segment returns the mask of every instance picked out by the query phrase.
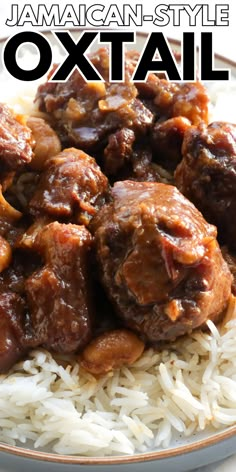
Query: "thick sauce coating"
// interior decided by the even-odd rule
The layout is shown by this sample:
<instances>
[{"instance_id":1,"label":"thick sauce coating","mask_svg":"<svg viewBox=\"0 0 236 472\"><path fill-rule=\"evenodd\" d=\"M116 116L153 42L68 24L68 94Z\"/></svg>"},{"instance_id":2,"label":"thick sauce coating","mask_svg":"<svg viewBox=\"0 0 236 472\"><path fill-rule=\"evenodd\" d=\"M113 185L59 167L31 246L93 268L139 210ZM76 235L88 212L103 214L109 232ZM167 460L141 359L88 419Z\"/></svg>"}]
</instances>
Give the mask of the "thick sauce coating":
<instances>
[{"instance_id":1,"label":"thick sauce coating","mask_svg":"<svg viewBox=\"0 0 236 472\"><path fill-rule=\"evenodd\" d=\"M108 191L108 181L105 175L101 171L95 160L85 153L74 148L70 148L63 151L58 155L47 160L44 171L41 175L40 180L35 193L29 204L30 212L33 216L47 216L54 219L58 219L87 225L92 217L96 214L98 208L104 204Z\"/></svg>"},{"instance_id":2,"label":"thick sauce coating","mask_svg":"<svg viewBox=\"0 0 236 472\"><path fill-rule=\"evenodd\" d=\"M218 224L220 231L226 226L226 242L235 242L234 219L234 190L235 126L217 123L205 128L208 121L208 94L200 82L188 84L171 83L159 76L150 73L146 83L138 84L131 83L131 76L138 59L138 53L128 53L125 62L125 83L111 83L109 77L109 52L104 47L89 57L104 79L104 83L86 83L78 71L73 72L66 83L47 83L39 87L36 99L40 110L47 113L47 118L55 130L44 119L29 117L27 124L23 117L14 115L5 105L0 105L0 285L0 372L5 371L32 347L42 346L53 351L65 353L81 352L82 366L96 375L135 361L142 353L146 343L161 343L190 332L210 318L217 322L227 304L230 294L232 278L216 241L216 228L206 222L196 208L173 187L156 182L172 183L174 170L184 156L176 174L179 186L199 207L209 220ZM91 284L94 277L98 287L101 282L110 300L100 290L100 301ZM108 317L98 311L111 302L117 316L111 310ZM96 239L97 263L90 260ZM118 180L129 179L114 185L111 196L108 175L111 184ZM22 213L14 208L19 194L23 203L16 206ZM95 296L96 312L92 300Z\"/></svg>"},{"instance_id":3,"label":"thick sauce coating","mask_svg":"<svg viewBox=\"0 0 236 472\"><path fill-rule=\"evenodd\" d=\"M133 83L131 78L139 54L134 51L127 53L124 60L125 79L124 83L110 83L109 78L109 50L102 48L90 55L90 60L104 79L104 83L87 83L76 69L65 83L45 83L39 87L36 99L40 110L47 113L61 140L63 147L73 146L90 153L97 159L107 175L112 177L112 181L121 180L134 177L132 156L136 152L136 158L141 148L144 152L150 148L150 141L153 145L153 161L163 165L168 169L174 169L181 158L180 150L185 128L191 124L198 124L202 121L207 122L209 98L205 88L201 83L172 83L153 74L149 74L146 83ZM171 155L171 166L166 160ZM170 119L174 120L170 123L164 123Z\"/></svg>"},{"instance_id":4,"label":"thick sauce coating","mask_svg":"<svg viewBox=\"0 0 236 472\"><path fill-rule=\"evenodd\" d=\"M211 124L207 127L203 125L197 128L193 127L188 130L185 135L182 149L183 153L183 159L176 171L175 176L177 185L181 192L189 198L199 209L208 221L216 225L218 229L219 236L223 242L236 249L236 221L235 217L236 211L236 125L226 123L216 122Z\"/></svg>"},{"instance_id":5,"label":"thick sauce coating","mask_svg":"<svg viewBox=\"0 0 236 472\"><path fill-rule=\"evenodd\" d=\"M165 184L124 181L115 184L112 192L114 201L99 211L92 224L96 243L98 261L104 286L118 313L128 326L141 334L146 341L153 342L171 340L180 335L191 332L195 328L202 325L209 317L217 321L228 301L231 287L231 275L222 255L216 239L216 228L207 223L192 203L185 199L176 188Z\"/></svg>"},{"instance_id":6,"label":"thick sauce coating","mask_svg":"<svg viewBox=\"0 0 236 472\"><path fill-rule=\"evenodd\" d=\"M0 373L8 370L23 354L25 352L23 340L24 336L24 310L25 308L23 300L17 295L7 291L0 294Z\"/></svg>"},{"instance_id":7,"label":"thick sauce coating","mask_svg":"<svg viewBox=\"0 0 236 472\"><path fill-rule=\"evenodd\" d=\"M203 122L208 122L208 116L209 112L208 108L209 102L209 97L205 87L201 82L187 83L174 83L164 79L160 79L151 73L147 81L147 82L136 84L139 92L140 100L144 99L144 103L151 108L159 121L163 121L173 117L181 116L187 118L193 125L197 125Z\"/></svg>"},{"instance_id":8,"label":"thick sauce coating","mask_svg":"<svg viewBox=\"0 0 236 472\"><path fill-rule=\"evenodd\" d=\"M11 258L8 265L0 274L0 372L6 372L17 361L24 355L26 355L30 348L38 345L31 328L28 307L25 298L25 280L40 264L39 260L32 254L28 255L19 253L12 251Z\"/></svg>"},{"instance_id":9,"label":"thick sauce coating","mask_svg":"<svg viewBox=\"0 0 236 472\"><path fill-rule=\"evenodd\" d=\"M108 135L121 128L127 128L132 129L139 134L143 135L147 127L152 123L153 115L137 98L137 89L130 81L129 75L126 71L126 78L124 83L109 83L109 54L107 49L103 48L90 56L90 60L105 79L105 83L86 83L83 77L76 70L65 83L47 83L40 86L36 98L38 102L40 110L49 113L55 120L55 125L64 146L75 146L88 152L93 152L99 148L103 147L103 142L106 141Z\"/></svg>"},{"instance_id":10,"label":"thick sauce coating","mask_svg":"<svg viewBox=\"0 0 236 472\"><path fill-rule=\"evenodd\" d=\"M34 142L33 151L34 149L34 155L30 165L31 168L38 171L42 170L47 159L58 154L61 150L61 144L59 139L57 135L50 125L43 119L38 117L29 117L27 121L27 126L31 129Z\"/></svg>"},{"instance_id":11,"label":"thick sauce coating","mask_svg":"<svg viewBox=\"0 0 236 472\"><path fill-rule=\"evenodd\" d=\"M66 225L54 222L42 229L34 241L34 248L42 257L45 263L42 268L36 271L26 280L25 287L26 295L30 313L30 321L36 345L42 345L50 350L69 353L74 352L85 345L90 339L94 314L92 304L91 278L89 272L89 262L92 243L92 237L85 227L70 224Z\"/></svg>"},{"instance_id":12,"label":"thick sauce coating","mask_svg":"<svg viewBox=\"0 0 236 472\"><path fill-rule=\"evenodd\" d=\"M33 154L31 146L31 130L26 126L24 117L15 115L5 104L0 104L0 154L1 172L4 171L15 170L27 163L31 161Z\"/></svg>"},{"instance_id":13,"label":"thick sauce coating","mask_svg":"<svg viewBox=\"0 0 236 472\"><path fill-rule=\"evenodd\" d=\"M161 164L166 169L173 171L182 158L182 154L181 149L185 132L189 129L191 125L190 121L186 118L180 116L178 117L171 118L163 122L157 122L154 126L152 130L151 138L151 142L153 151L153 160Z\"/></svg>"},{"instance_id":14,"label":"thick sauce coating","mask_svg":"<svg viewBox=\"0 0 236 472\"><path fill-rule=\"evenodd\" d=\"M11 263L0 274L0 373L8 370L21 356L34 347L43 346L51 351L70 353L82 348L90 341L94 322L93 293L91 285L90 262L90 255L93 244L93 240L91 235L84 226L66 225L55 222L47 225L45 221L40 221L31 228L17 242Z\"/></svg>"},{"instance_id":15,"label":"thick sauce coating","mask_svg":"<svg viewBox=\"0 0 236 472\"><path fill-rule=\"evenodd\" d=\"M112 176L117 174L121 169L126 168L130 161L132 157L133 151L133 147L135 140L135 134L133 130L126 128L122 128L109 136L107 145L104 151L104 170L106 174Z\"/></svg>"},{"instance_id":16,"label":"thick sauce coating","mask_svg":"<svg viewBox=\"0 0 236 472\"><path fill-rule=\"evenodd\" d=\"M2 193L9 189L11 196L15 193L13 189L15 186L15 179L17 180L21 172L24 173L34 156L33 148L35 143L31 130L27 125L27 120L25 116L16 114L5 104L0 104L0 184ZM8 202L2 202L6 194L0 196L0 221L1 219L2 207L10 206ZM1 230L1 221L0 223L0 232ZM15 197L14 201L18 199ZM18 194L20 193L18 188Z\"/></svg>"},{"instance_id":17,"label":"thick sauce coating","mask_svg":"<svg viewBox=\"0 0 236 472\"><path fill-rule=\"evenodd\" d=\"M132 165L133 169L130 175L130 180L133 180L143 182L153 182L172 183L173 179L173 175L161 166L152 161L152 153L150 149L146 148L147 149L140 149L133 153L132 160Z\"/></svg>"}]
</instances>

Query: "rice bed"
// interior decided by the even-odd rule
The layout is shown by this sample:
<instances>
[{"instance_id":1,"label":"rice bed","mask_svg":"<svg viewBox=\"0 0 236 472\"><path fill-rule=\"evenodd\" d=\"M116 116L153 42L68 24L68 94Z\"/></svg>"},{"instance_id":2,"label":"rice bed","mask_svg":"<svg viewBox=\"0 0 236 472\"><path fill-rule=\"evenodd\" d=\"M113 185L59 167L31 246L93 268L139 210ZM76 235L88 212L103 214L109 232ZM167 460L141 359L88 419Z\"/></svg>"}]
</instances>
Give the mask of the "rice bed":
<instances>
[{"instance_id":1,"label":"rice bed","mask_svg":"<svg viewBox=\"0 0 236 472\"><path fill-rule=\"evenodd\" d=\"M34 447L42 449L46 448L60 454L70 454L98 456L124 454L130 454L168 446L177 433L187 437L206 428L217 429L236 423L236 319L231 319L221 334L212 322L208 321L209 332L198 331L172 345L172 350L155 351L149 348L131 368L123 367L97 379L82 369L75 357L68 366L66 358L53 358L51 354L44 350L36 350L31 352L28 359L17 364L8 375L0 375L0 440L11 445L24 444L29 440L33 441Z\"/></svg>"}]
</instances>

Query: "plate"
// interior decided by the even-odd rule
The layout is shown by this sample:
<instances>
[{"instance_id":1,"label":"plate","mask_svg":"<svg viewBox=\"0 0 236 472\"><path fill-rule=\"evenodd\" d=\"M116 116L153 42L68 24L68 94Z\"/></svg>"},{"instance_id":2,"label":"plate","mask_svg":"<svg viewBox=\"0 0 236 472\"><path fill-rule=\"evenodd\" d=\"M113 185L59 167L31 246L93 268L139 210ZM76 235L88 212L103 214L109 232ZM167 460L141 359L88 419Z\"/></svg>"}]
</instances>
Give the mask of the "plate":
<instances>
[{"instance_id":1,"label":"plate","mask_svg":"<svg viewBox=\"0 0 236 472\"><path fill-rule=\"evenodd\" d=\"M154 470L159 470L163 472L182 472L206 465L227 457L235 452L236 448L236 425L214 433L210 432L198 433L194 435L189 439L176 438L168 448L130 456L94 457L89 457L51 454L53 453L34 450L28 445L25 447L9 446L0 442L0 466L7 471L20 471L18 470L41 472L45 471L45 467L48 472L56 472L60 471L67 472L71 472L76 469L82 472L99 471L115 472L118 468L122 471L133 472L143 472L143 469L148 472L154 472ZM215 64L216 68L231 68L232 75L236 77L236 64L224 57L216 55ZM147 38L145 33L137 33L136 49L142 50ZM51 44L55 43L55 38L51 32L44 32L45 36L50 40ZM178 51L180 50L180 43L175 40L170 40L170 44ZM0 46L1 51L6 40L2 40Z\"/></svg>"},{"instance_id":2,"label":"plate","mask_svg":"<svg viewBox=\"0 0 236 472\"><path fill-rule=\"evenodd\" d=\"M44 472L46 466L47 472L72 472L76 468L82 472L102 471L111 472L115 472L119 469L123 472L143 472L144 468L148 472L153 472L159 470L162 472L182 472L189 471L202 466L210 464L227 457L235 453L236 443L236 427L232 427L218 433L212 434L199 434L199 437L195 436L191 441L184 440L184 445L180 438L175 446L161 451L154 451L142 454L136 454L132 456L115 456L103 458L94 458L59 455L31 450L26 448L9 446L0 443L0 464L3 469L10 472L22 470L26 472Z\"/></svg>"}]
</instances>

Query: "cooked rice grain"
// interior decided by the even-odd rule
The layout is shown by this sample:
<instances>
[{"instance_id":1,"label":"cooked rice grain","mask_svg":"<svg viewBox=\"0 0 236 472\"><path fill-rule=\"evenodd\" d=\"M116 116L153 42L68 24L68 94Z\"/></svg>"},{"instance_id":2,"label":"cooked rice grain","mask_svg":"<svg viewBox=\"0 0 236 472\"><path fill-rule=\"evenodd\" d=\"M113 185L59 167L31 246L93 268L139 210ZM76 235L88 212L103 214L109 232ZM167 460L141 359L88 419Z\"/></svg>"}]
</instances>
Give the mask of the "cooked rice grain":
<instances>
[{"instance_id":1,"label":"cooked rice grain","mask_svg":"<svg viewBox=\"0 0 236 472\"><path fill-rule=\"evenodd\" d=\"M151 448L168 447L172 440L180 434L187 437L206 428L213 430L232 425L236 422L236 320L232 319L220 332L212 322L208 322L209 332L195 332L183 340L172 343L172 349L155 352L150 348L131 368L124 367L97 379L83 370L74 357L68 366L65 358L55 358L45 350L36 350L31 353L28 359L17 364L8 375L0 375L0 440L9 444L25 444L28 440L33 441L35 448L46 448L60 454L81 454L91 456L99 456L115 454L131 454L135 452L143 452ZM235 316L235 300L233 305L231 301L231 314Z\"/></svg>"}]
</instances>

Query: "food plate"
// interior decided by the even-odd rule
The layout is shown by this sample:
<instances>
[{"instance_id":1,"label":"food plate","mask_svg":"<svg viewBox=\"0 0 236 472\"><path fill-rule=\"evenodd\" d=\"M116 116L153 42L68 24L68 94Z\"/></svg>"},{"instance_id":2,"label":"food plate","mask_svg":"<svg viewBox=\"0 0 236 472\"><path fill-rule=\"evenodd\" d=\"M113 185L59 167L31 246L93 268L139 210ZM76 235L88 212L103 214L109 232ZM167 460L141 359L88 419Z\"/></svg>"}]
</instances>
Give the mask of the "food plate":
<instances>
[{"instance_id":1,"label":"food plate","mask_svg":"<svg viewBox=\"0 0 236 472\"><path fill-rule=\"evenodd\" d=\"M207 432L197 433L187 439L180 436L173 439L171 445L165 449L153 450L143 453L126 456L98 457L87 457L71 455L59 455L46 451L34 450L28 443L27 447L15 446L9 446L0 442L0 463L4 470L34 470L39 472L45 470L45 466L49 472L61 470L65 472L69 472L77 467L80 471L101 470L114 471L118 469L125 471L142 471L144 467L149 472L156 470L160 470L164 472L182 472L211 463L224 458L234 453L236 446L236 426L232 426L218 432ZM233 73L236 77L236 64L220 56L216 56L216 67L225 68L230 67ZM138 34L137 37L136 49L141 50L146 40L146 34ZM49 32L44 32L52 44L55 40L54 36ZM170 40L170 42L177 51L180 47L178 41ZM12 92L8 90L8 96ZM2 41L2 48L5 41Z\"/></svg>"},{"instance_id":2,"label":"food plate","mask_svg":"<svg viewBox=\"0 0 236 472\"><path fill-rule=\"evenodd\" d=\"M122 456L102 458L93 458L59 455L43 452L35 451L30 449L19 447L11 447L0 443L0 452L1 466L4 471L18 471L20 470L41 472L47 467L48 472L56 472L59 470L67 472L71 472L77 468L83 472L90 472L95 469L100 471L104 470L111 471L121 470L127 472L137 471L140 472L145 468L148 472L153 472L157 470L164 472L182 472L189 471L202 466L207 465L228 457L235 452L236 442L236 427L231 427L219 433L211 434L200 434L189 441L179 439L170 447L165 450L159 451L154 451L143 454L136 454L132 456Z\"/></svg>"}]
</instances>

